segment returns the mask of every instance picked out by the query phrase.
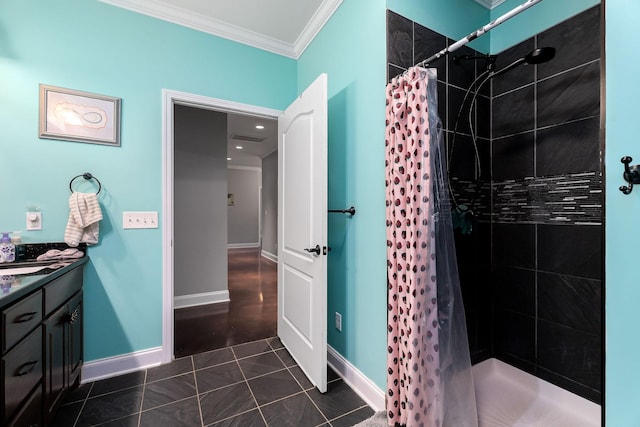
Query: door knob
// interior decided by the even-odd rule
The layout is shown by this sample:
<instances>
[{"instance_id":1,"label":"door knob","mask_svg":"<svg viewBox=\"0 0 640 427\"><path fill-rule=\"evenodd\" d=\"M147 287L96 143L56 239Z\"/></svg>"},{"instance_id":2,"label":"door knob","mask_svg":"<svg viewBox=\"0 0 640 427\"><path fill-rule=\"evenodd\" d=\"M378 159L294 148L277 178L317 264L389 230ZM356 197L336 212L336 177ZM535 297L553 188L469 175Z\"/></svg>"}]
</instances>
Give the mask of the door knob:
<instances>
[{"instance_id":1,"label":"door knob","mask_svg":"<svg viewBox=\"0 0 640 427\"><path fill-rule=\"evenodd\" d=\"M316 245L315 248L305 248L304 250L310 253L314 253L318 256L320 255L321 251L321 249L319 245Z\"/></svg>"}]
</instances>

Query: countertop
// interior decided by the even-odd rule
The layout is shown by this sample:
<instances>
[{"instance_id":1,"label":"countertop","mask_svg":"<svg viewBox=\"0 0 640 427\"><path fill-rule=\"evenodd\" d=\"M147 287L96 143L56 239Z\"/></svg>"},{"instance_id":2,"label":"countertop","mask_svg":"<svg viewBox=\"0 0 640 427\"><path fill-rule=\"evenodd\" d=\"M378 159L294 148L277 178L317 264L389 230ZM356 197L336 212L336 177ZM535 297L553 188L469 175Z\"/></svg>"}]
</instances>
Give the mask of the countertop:
<instances>
[{"instance_id":1,"label":"countertop","mask_svg":"<svg viewBox=\"0 0 640 427\"><path fill-rule=\"evenodd\" d=\"M0 309L13 302L35 291L47 283L71 270L81 266L89 261L88 255L81 258L65 260L54 260L42 262L36 261L32 261L5 263L0 264ZM70 264L59 268L53 269L48 268L31 274L6 276L2 274L2 270L10 268L34 266L43 266L56 264L61 262L70 262Z\"/></svg>"}]
</instances>

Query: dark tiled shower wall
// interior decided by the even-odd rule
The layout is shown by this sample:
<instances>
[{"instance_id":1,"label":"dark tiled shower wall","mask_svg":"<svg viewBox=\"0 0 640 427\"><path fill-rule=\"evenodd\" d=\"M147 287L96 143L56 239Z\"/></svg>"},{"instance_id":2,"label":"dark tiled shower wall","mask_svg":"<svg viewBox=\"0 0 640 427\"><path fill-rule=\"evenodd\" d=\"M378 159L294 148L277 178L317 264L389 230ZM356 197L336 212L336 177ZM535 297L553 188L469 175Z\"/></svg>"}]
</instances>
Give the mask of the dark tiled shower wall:
<instances>
[{"instance_id":1,"label":"dark tiled shower wall","mask_svg":"<svg viewBox=\"0 0 640 427\"><path fill-rule=\"evenodd\" d=\"M600 7L596 6L497 55L497 68L503 67L537 47L551 46L556 48L556 57L550 62L534 66L523 66L492 80L492 234L493 348L495 356L577 394L600 403L602 386L602 237L603 229L599 126L600 106Z\"/></svg>"},{"instance_id":2,"label":"dark tiled shower wall","mask_svg":"<svg viewBox=\"0 0 640 427\"><path fill-rule=\"evenodd\" d=\"M456 63L450 57L430 65L438 68L439 113L443 122L450 161L452 187L458 202L471 203L479 221L471 235L456 235L459 270L473 363L495 356L551 382L597 402L601 401L602 341L602 182L600 166L599 122L600 8L596 6L499 54L496 63L498 69L522 57L536 47L553 46L558 51L553 61L537 66L520 66L483 87L473 114L473 126L477 136L482 173L478 183L469 125L458 126L454 145L453 132L458 110L466 89L485 66L483 61ZM454 41L389 11L387 17L387 50L389 79ZM465 47L453 54L477 55L475 51Z\"/></svg>"},{"instance_id":3,"label":"dark tiled shower wall","mask_svg":"<svg viewBox=\"0 0 640 427\"><path fill-rule=\"evenodd\" d=\"M460 123L454 140L453 135L459 108L467 89L479 74L486 70L486 61L454 61L452 55L435 61L431 66L438 69L438 105L439 115L443 123L444 135L450 155L452 185L459 203L476 199L484 204L485 217L489 218L491 193L488 176L490 170L489 153L490 112L489 103L490 85L484 85L478 99L473 119L474 130L479 137L479 145L482 157L482 168L488 177L481 193L475 179L477 173L474 158L474 149L471 143L470 129L466 115ZM491 357L491 293L486 291L490 285L490 227L486 224L478 224L475 232L467 236L457 235L456 242L461 288L463 295L472 362L477 362ZM408 68L441 50L454 41L391 11L387 11L387 41L388 81ZM473 56L482 55L466 46L455 52L457 56L468 55ZM454 149L451 155L452 144Z\"/></svg>"}]
</instances>

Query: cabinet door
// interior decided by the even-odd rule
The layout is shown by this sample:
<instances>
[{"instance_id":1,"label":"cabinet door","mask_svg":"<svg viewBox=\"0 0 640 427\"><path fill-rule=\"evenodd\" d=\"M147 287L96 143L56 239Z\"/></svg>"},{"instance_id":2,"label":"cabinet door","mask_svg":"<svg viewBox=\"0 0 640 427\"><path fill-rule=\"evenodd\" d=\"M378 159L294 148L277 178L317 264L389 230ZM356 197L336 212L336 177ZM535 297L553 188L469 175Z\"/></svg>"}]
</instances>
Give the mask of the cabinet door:
<instances>
[{"instance_id":1,"label":"cabinet door","mask_svg":"<svg viewBox=\"0 0 640 427\"><path fill-rule=\"evenodd\" d=\"M67 376L67 369L65 364L66 342L66 334L68 315L68 305L64 304L47 319L45 323L45 394L44 398L45 404L45 419L50 420L64 395Z\"/></svg>"},{"instance_id":2,"label":"cabinet door","mask_svg":"<svg viewBox=\"0 0 640 427\"><path fill-rule=\"evenodd\" d=\"M79 292L69 303L68 344L68 371L69 375L67 385L70 388L76 381L79 381L83 358L83 315L82 292Z\"/></svg>"}]
</instances>

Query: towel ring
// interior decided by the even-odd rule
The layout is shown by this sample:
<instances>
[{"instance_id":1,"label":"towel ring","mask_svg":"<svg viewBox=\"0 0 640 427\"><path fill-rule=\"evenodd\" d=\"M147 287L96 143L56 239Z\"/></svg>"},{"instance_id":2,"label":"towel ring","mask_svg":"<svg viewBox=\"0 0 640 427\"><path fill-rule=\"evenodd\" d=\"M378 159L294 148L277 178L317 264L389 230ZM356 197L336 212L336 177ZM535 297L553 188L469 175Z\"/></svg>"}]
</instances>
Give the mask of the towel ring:
<instances>
[{"instance_id":1,"label":"towel ring","mask_svg":"<svg viewBox=\"0 0 640 427\"><path fill-rule=\"evenodd\" d=\"M86 180L90 180L93 179L97 182L99 187L97 193L96 191L96 195L100 193L101 189L101 184L99 180L89 172L80 175L78 175L71 179L69 186L70 190L73 194L72 184L76 179L82 177Z\"/></svg>"}]
</instances>

